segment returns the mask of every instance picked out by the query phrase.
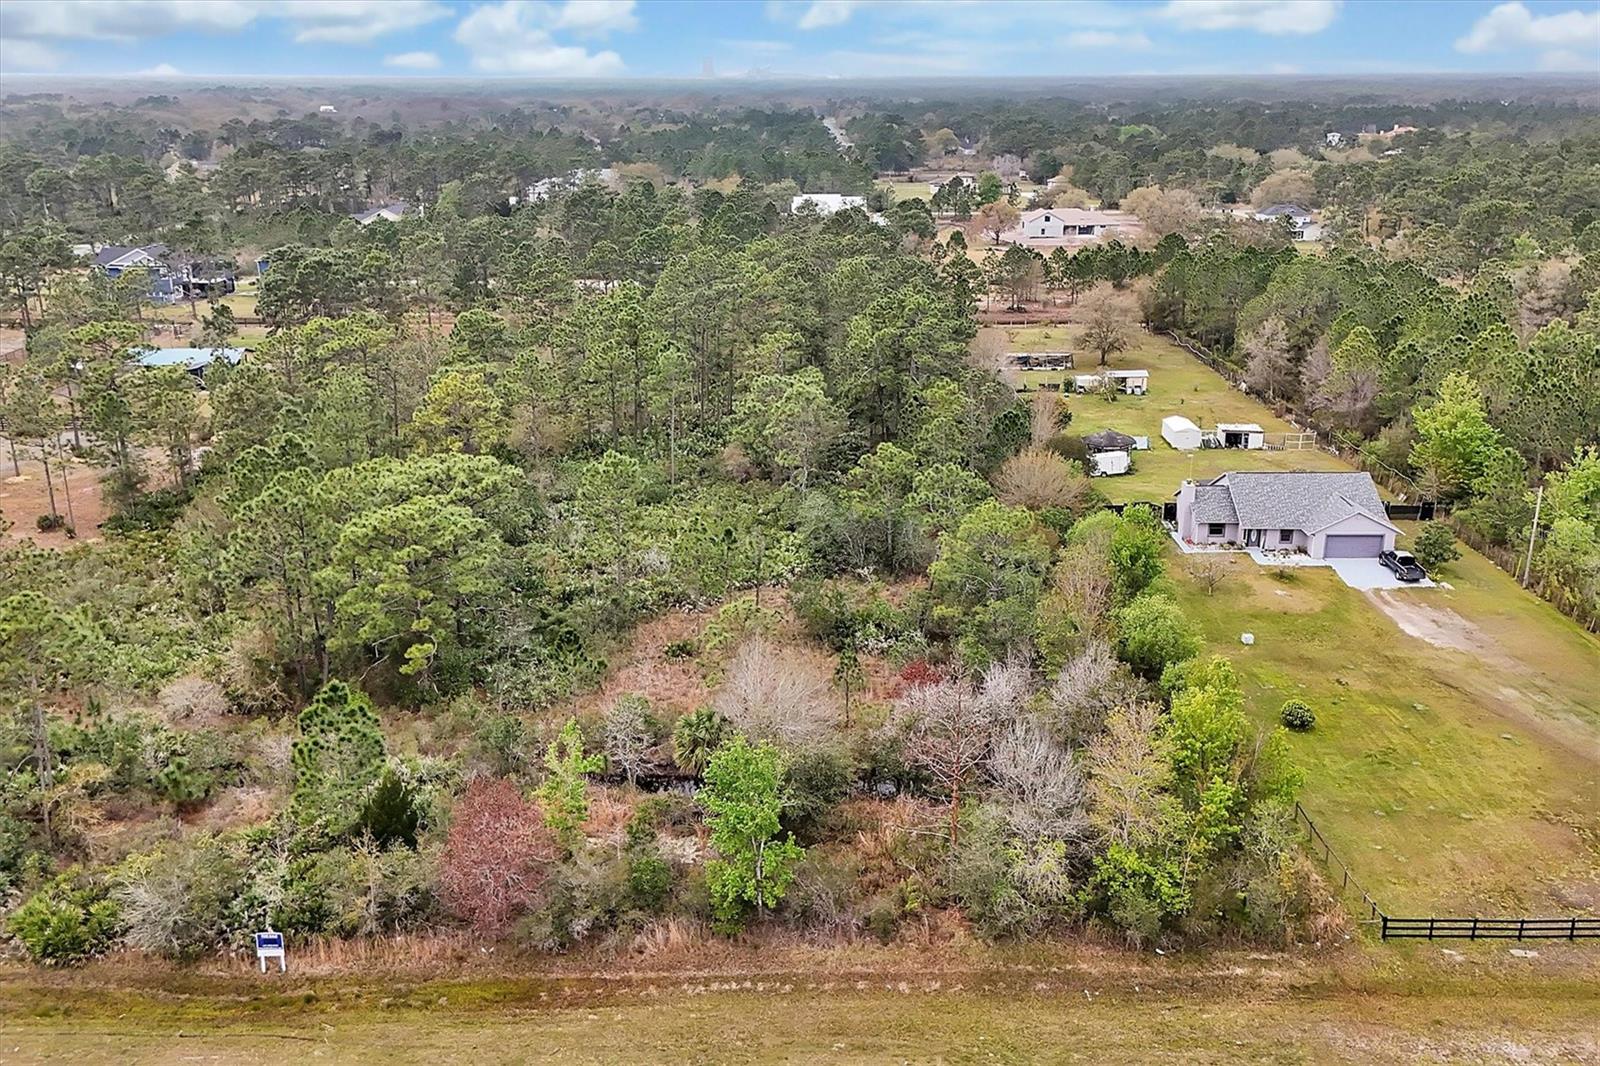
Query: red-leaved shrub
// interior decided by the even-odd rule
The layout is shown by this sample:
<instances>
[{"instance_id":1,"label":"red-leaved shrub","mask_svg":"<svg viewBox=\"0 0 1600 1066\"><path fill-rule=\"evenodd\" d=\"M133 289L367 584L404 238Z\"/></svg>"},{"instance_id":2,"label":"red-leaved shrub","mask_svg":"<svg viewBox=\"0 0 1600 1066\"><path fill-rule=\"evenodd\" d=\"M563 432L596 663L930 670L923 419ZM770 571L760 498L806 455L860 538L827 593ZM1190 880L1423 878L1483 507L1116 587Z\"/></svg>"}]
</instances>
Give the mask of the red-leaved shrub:
<instances>
[{"instance_id":1,"label":"red-leaved shrub","mask_svg":"<svg viewBox=\"0 0 1600 1066\"><path fill-rule=\"evenodd\" d=\"M455 808L440 863L439 882L443 901L455 915L470 923L478 932L500 934L524 911L546 877L554 851L536 805L524 799L510 779L479 778L471 782Z\"/></svg>"}]
</instances>

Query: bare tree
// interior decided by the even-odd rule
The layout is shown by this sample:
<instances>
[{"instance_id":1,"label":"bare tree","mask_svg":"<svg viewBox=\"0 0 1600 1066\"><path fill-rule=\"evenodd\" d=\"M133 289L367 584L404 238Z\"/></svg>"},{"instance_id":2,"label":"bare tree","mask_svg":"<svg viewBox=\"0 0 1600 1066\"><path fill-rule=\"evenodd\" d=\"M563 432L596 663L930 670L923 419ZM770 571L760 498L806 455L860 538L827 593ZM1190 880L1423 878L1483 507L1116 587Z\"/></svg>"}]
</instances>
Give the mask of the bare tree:
<instances>
[{"instance_id":1,"label":"bare tree","mask_svg":"<svg viewBox=\"0 0 1600 1066\"><path fill-rule=\"evenodd\" d=\"M1300 390L1300 374L1291 351L1284 322L1274 315L1265 320L1257 330L1244 340L1243 347L1246 358L1245 380L1252 390L1270 400L1288 400L1298 395Z\"/></svg>"},{"instance_id":2,"label":"bare tree","mask_svg":"<svg viewBox=\"0 0 1600 1066\"><path fill-rule=\"evenodd\" d=\"M787 747L808 747L823 743L832 736L841 716L833 688L831 673L809 659L778 648L757 637L742 643L728 665L725 680L713 699L713 708L735 727L754 740L769 739Z\"/></svg>"},{"instance_id":3,"label":"bare tree","mask_svg":"<svg viewBox=\"0 0 1600 1066\"><path fill-rule=\"evenodd\" d=\"M948 682L943 684L918 687L903 705L906 728L906 759L927 772L949 793L949 839L953 845L959 836L959 811L963 791L975 777L983 764L992 738L993 722L973 691L962 682Z\"/></svg>"},{"instance_id":4,"label":"bare tree","mask_svg":"<svg viewBox=\"0 0 1600 1066\"><path fill-rule=\"evenodd\" d=\"M1187 557L1187 568L1191 577L1210 595L1214 595L1215 591L1228 576L1229 564L1224 555L1205 553Z\"/></svg>"},{"instance_id":5,"label":"bare tree","mask_svg":"<svg viewBox=\"0 0 1600 1066\"><path fill-rule=\"evenodd\" d=\"M1025 664L1014 662L993 665L977 687L962 678L913 687L897 705L890 723L905 736L905 756L911 764L924 770L950 795L949 836L952 845L958 840L960 807L963 794L984 768L998 731L1009 727L1021 712L1031 690L1031 681Z\"/></svg>"},{"instance_id":6,"label":"bare tree","mask_svg":"<svg viewBox=\"0 0 1600 1066\"><path fill-rule=\"evenodd\" d=\"M639 772L647 763L649 753L655 741L651 718L649 701L641 695L629 694L619 698L605 714L604 751L609 762L623 770L630 786L635 784Z\"/></svg>"},{"instance_id":7,"label":"bare tree","mask_svg":"<svg viewBox=\"0 0 1600 1066\"><path fill-rule=\"evenodd\" d=\"M1048 691L1049 709L1056 735L1068 743L1076 743L1097 736L1104 728L1107 717L1116 707L1136 701L1141 693L1140 684L1114 655L1109 644L1103 639L1096 638L1089 641L1081 652L1066 661Z\"/></svg>"},{"instance_id":8,"label":"bare tree","mask_svg":"<svg viewBox=\"0 0 1600 1066\"><path fill-rule=\"evenodd\" d=\"M1041 446L1059 434L1067 414L1066 404L1059 393L1042 390L1033 393L1030 403L1031 436L1033 444Z\"/></svg>"},{"instance_id":9,"label":"bare tree","mask_svg":"<svg viewBox=\"0 0 1600 1066\"><path fill-rule=\"evenodd\" d=\"M1001 813L1013 833L1030 843L1045 840L1078 840L1087 836L1091 827L1087 812L1087 791L1082 772L1067 749L1058 744L1032 717L1022 716L998 736L989 759L990 775L1006 797Z\"/></svg>"},{"instance_id":10,"label":"bare tree","mask_svg":"<svg viewBox=\"0 0 1600 1066\"><path fill-rule=\"evenodd\" d=\"M1116 292L1108 286L1102 286L1088 294L1079 302L1079 319L1082 324L1084 345L1099 355L1099 366L1107 366L1110 355L1125 350L1132 345L1138 328L1138 318L1133 302L1126 294Z\"/></svg>"},{"instance_id":11,"label":"bare tree","mask_svg":"<svg viewBox=\"0 0 1600 1066\"><path fill-rule=\"evenodd\" d=\"M1002 200L983 205L974 215L971 224L977 234L990 236L994 244L998 245L1004 232L1016 225L1020 218L1020 213L1016 207Z\"/></svg>"},{"instance_id":12,"label":"bare tree","mask_svg":"<svg viewBox=\"0 0 1600 1066\"><path fill-rule=\"evenodd\" d=\"M1116 575L1105 546L1097 543L1073 544L1064 551L1053 573L1054 591L1061 596L1070 614L1075 618L1080 629L1091 634L1100 634L1108 629L1115 596Z\"/></svg>"},{"instance_id":13,"label":"bare tree","mask_svg":"<svg viewBox=\"0 0 1600 1066\"><path fill-rule=\"evenodd\" d=\"M1044 448L1030 447L1007 460L995 476L996 496L1007 504L1037 509L1060 507L1075 512L1082 509L1092 490L1092 485L1080 466Z\"/></svg>"}]
</instances>

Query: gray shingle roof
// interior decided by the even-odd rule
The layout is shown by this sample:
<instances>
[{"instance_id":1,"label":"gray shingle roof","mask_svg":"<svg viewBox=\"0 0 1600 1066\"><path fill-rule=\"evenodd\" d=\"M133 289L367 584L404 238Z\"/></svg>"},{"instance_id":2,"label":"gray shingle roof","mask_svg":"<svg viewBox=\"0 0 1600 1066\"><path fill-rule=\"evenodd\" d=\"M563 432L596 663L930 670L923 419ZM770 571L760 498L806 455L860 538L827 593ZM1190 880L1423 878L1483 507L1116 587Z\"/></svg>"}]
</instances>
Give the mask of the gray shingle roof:
<instances>
[{"instance_id":1,"label":"gray shingle roof","mask_svg":"<svg viewBox=\"0 0 1600 1066\"><path fill-rule=\"evenodd\" d=\"M1239 520L1231 493L1226 485L1202 485L1196 486L1192 513L1196 521L1208 523L1234 523Z\"/></svg>"},{"instance_id":2,"label":"gray shingle roof","mask_svg":"<svg viewBox=\"0 0 1600 1066\"><path fill-rule=\"evenodd\" d=\"M1241 525L1245 528L1292 528L1312 532L1358 512L1388 525L1382 504L1370 475L1364 472L1271 472L1239 471L1223 475L1213 485L1228 492Z\"/></svg>"}]
</instances>

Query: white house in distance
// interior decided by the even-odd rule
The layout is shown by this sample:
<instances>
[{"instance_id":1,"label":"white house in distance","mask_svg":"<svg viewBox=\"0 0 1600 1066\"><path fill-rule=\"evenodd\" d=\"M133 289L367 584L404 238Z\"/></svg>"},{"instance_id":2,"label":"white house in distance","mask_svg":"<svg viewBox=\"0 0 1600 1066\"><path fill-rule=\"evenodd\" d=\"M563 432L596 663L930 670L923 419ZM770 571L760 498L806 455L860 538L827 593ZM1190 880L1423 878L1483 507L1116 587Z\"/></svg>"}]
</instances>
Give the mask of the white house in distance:
<instances>
[{"instance_id":1,"label":"white house in distance","mask_svg":"<svg viewBox=\"0 0 1600 1066\"><path fill-rule=\"evenodd\" d=\"M1022 213L1018 229L1020 241L1059 240L1077 239L1086 241L1099 239L1123 227L1127 221L1125 216L1101 211L1076 208L1041 208Z\"/></svg>"},{"instance_id":2,"label":"white house in distance","mask_svg":"<svg viewBox=\"0 0 1600 1066\"><path fill-rule=\"evenodd\" d=\"M364 227L378 221L397 222L412 212L411 206L403 202L396 202L379 206L350 216L359 224Z\"/></svg>"},{"instance_id":3,"label":"white house in distance","mask_svg":"<svg viewBox=\"0 0 1600 1066\"><path fill-rule=\"evenodd\" d=\"M1273 204L1256 212L1253 217L1258 222L1275 223L1281 218L1289 218L1293 233L1293 239L1297 241L1319 241L1322 237L1322 228L1310 210L1295 204Z\"/></svg>"},{"instance_id":4,"label":"white house in distance","mask_svg":"<svg viewBox=\"0 0 1600 1066\"><path fill-rule=\"evenodd\" d=\"M840 211L855 208L866 210L866 202L865 197L832 193L804 193L791 198L790 212L796 214L808 207L825 216L834 214Z\"/></svg>"},{"instance_id":5,"label":"white house in distance","mask_svg":"<svg viewBox=\"0 0 1600 1066\"><path fill-rule=\"evenodd\" d=\"M1113 381L1117 390L1130 395L1143 395L1147 393L1149 382L1149 370L1138 369L1134 370L1106 370L1096 374L1078 375L1074 376L1074 390L1080 394L1098 390L1106 379Z\"/></svg>"},{"instance_id":6,"label":"white house in distance","mask_svg":"<svg viewBox=\"0 0 1600 1066\"><path fill-rule=\"evenodd\" d=\"M1202 445L1202 433L1198 426L1186 417L1179 415L1171 415L1163 418L1161 425L1161 437L1173 448L1182 451L1199 449Z\"/></svg>"},{"instance_id":7,"label":"white house in distance","mask_svg":"<svg viewBox=\"0 0 1600 1066\"><path fill-rule=\"evenodd\" d=\"M1371 476L1363 472L1294 472L1234 471L1206 481L1184 481L1177 494L1177 535L1185 544L1230 544L1275 551L1300 551L1315 559L1372 558L1394 547L1399 530L1387 518Z\"/></svg>"}]
</instances>

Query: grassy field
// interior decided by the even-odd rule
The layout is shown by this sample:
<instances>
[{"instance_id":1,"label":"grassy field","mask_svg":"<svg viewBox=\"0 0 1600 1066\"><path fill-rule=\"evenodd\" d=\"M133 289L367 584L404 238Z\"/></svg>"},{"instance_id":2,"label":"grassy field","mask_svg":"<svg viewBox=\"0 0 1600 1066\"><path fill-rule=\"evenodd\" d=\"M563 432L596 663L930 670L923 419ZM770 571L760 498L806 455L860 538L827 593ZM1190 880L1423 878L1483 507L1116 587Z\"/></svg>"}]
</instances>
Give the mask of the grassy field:
<instances>
[{"instance_id":1,"label":"grassy field","mask_svg":"<svg viewBox=\"0 0 1600 1066\"><path fill-rule=\"evenodd\" d=\"M753 974L747 972L418 981L381 975L329 980L244 976L225 981L154 975L123 984L96 977L22 978L0 983L0 1062L67 1062L80 1066L187 1061L381 1063L527 1062L886 1063L1230 1063L1595 1062L1600 999L1590 968L1551 958L1559 946L1530 962L1469 948L1453 970L1393 961L1352 974L1331 963L1276 956L1195 959L1186 967L1045 965L969 970L843 970Z\"/></svg>"},{"instance_id":2,"label":"grassy field","mask_svg":"<svg viewBox=\"0 0 1600 1066\"><path fill-rule=\"evenodd\" d=\"M1258 721L1273 725L1284 699L1306 698L1319 712L1317 729L1292 741L1309 774L1304 803L1372 892L1394 912L1447 907L1469 913L1600 912L1600 642L1517 584L1511 577L1471 550L1442 575L1451 588L1368 594L1349 589L1327 568L1266 571L1245 556L1226 556L1230 574L1213 596L1186 578L1186 560L1174 548L1170 557L1185 606L1216 649L1239 664ZM1151 392L1143 397L1068 396L1075 435L1107 427L1152 438L1152 450L1135 453L1135 474L1095 482L1113 501L1167 499L1185 477L1208 477L1231 469L1349 469L1341 460L1319 450L1177 452L1159 439L1161 417L1176 412L1207 428L1221 421L1257 422L1270 434L1292 428L1169 341L1143 334L1135 347L1112 358L1111 367L1151 370ZM1012 350L1073 350L1083 370L1094 368L1073 327L1040 326L1009 330ZM1025 373L1031 384L1070 375ZM1240 645L1245 630L1257 635L1254 647Z\"/></svg>"},{"instance_id":3,"label":"grassy field","mask_svg":"<svg viewBox=\"0 0 1600 1066\"><path fill-rule=\"evenodd\" d=\"M1337 850L1390 913L1535 914L1592 913L1600 908L1600 644L1484 558L1470 551L1441 576L1452 587L1367 594L1348 588L1326 567L1270 571L1242 555L1230 555L1228 577L1210 596L1186 576L1192 559L1172 549L1170 562L1184 606L1215 649L1234 660L1245 683L1253 717L1272 726L1285 699L1304 698L1318 713L1315 730L1290 737L1297 759L1309 772L1303 802ZM1243 647L1240 633L1254 633L1255 645Z\"/></svg>"},{"instance_id":4,"label":"grassy field","mask_svg":"<svg viewBox=\"0 0 1600 1066\"><path fill-rule=\"evenodd\" d=\"M895 202L918 198L931 201L932 193L927 182L922 181L904 182L879 181L876 186L893 194ZM1027 195L1042 188L1038 183L1024 181L1018 183L1019 194L1025 199Z\"/></svg>"},{"instance_id":5,"label":"grassy field","mask_svg":"<svg viewBox=\"0 0 1600 1066\"><path fill-rule=\"evenodd\" d=\"M1120 395L1114 403L1097 396L1067 394L1072 420L1068 431L1080 436L1105 428L1151 437L1151 450L1134 454L1134 473L1125 476L1099 479L1095 484L1114 502L1167 499L1175 492L1184 478L1205 478L1233 469L1341 470L1350 468L1338 458L1316 449L1285 451L1222 449L1178 452L1159 437L1162 417L1181 414L1205 429L1222 422L1256 422L1270 434L1293 429L1251 397L1229 386L1227 382L1168 340L1141 332L1134 347L1112 357L1109 364L1113 369L1146 369L1151 372L1150 392L1143 397ZM1080 343L1076 326L1029 326L1008 330L1013 351L1069 350L1077 354L1078 369L1064 372L1023 372L1022 379L1034 388L1044 382L1070 381L1073 374L1094 372L1097 358Z\"/></svg>"}]
</instances>

